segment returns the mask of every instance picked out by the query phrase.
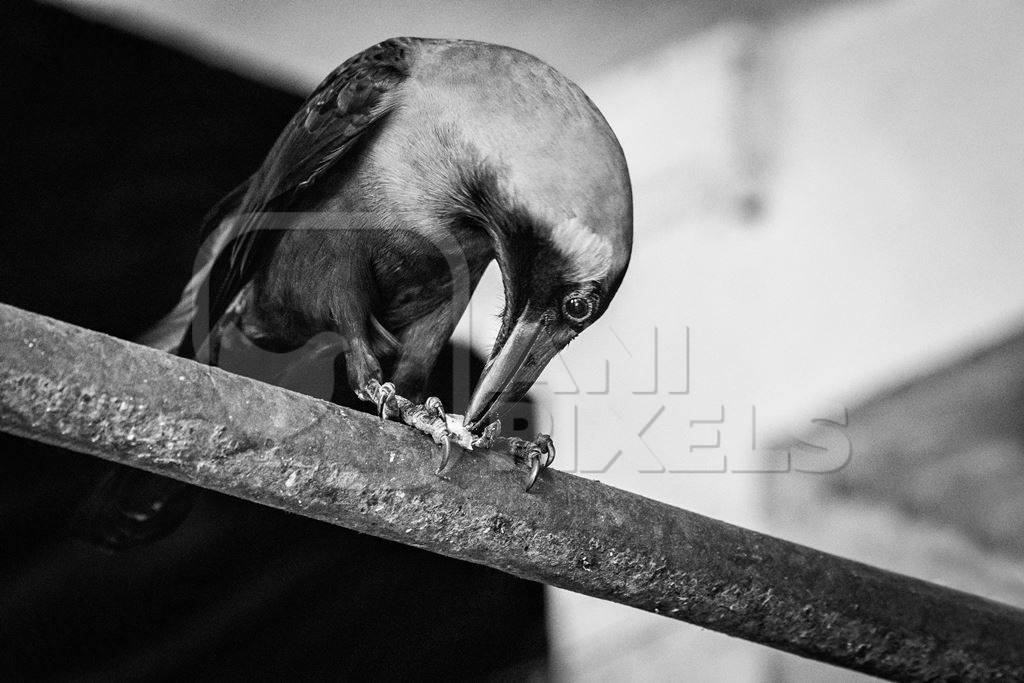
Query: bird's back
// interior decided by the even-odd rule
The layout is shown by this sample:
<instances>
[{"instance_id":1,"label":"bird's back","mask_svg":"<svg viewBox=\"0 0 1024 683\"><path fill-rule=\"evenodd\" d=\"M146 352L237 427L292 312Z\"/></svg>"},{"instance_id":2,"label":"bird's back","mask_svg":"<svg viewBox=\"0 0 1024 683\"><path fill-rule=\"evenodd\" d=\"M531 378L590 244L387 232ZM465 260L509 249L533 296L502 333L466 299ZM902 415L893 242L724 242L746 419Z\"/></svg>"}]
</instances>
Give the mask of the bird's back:
<instances>
[{"instance_id":1,"label":"bird's back","mask_svg":"<svg viewBox=\"0 0 1024 683\"><path fill-rule=\"evenodd\" d=\"M408 77L399 85L400 103L374 147L373 156L383 177L399 178L408 190L403 194L437 195L429 185L433 178L452 176L450 169L438 167L453 160L462 165L483 164L494 171L501 191L509 202L519 202L543 219L547 213L576 215L586 221L589 215L622 216L631 211L628 175L620 145L599 110L576 84L536 57L512 48L473 41L424 39L414 41ZM437 155L438 146L456 150L454 154ZM408 188L408 178L422 178L420 186Z\"/></svg>"}]
</instances>

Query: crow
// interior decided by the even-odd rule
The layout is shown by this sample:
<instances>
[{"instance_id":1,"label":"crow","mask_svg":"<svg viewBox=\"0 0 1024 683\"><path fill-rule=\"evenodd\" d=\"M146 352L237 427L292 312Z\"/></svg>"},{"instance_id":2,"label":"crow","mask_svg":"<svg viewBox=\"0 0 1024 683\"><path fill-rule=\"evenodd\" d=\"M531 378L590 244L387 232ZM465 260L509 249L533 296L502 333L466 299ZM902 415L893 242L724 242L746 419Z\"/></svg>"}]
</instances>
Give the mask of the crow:
<instances>
[{"instance_id":1,"label":"crow","mask_svg":"<svg viewBox=\"0 0 1024 683\"><path fill-rule=\"evenodd\" d=\"M512 48L468 40L393 38L353 56L327 76L286 126L259 169L214 210L193 276L177 308L142 341L157 346L172 337L178 354L225 367L225 354L245 343L281 353L303 348L305 359L340 355L349 387L359 399L373 403L381 417L395 417L429 434L445 449L439 472L447 461L449 438L468 448L487 446L500 430L499 415L527 392L549 361L607 309L627 270L632 244L632 195L625 158L616 137L597 108L578 86L537 58ZM449 339L486 267L495 259L500 267L505 297L500 330L463 418L447 414L439 399L421 395L439 353ZM129 545L158 533L156 519L171 506L173 485L127 486L122 482L107 486L108 495L122 498L115 535ZM527 451L533 465L527 489L555 453L550 437L541 434Z\"/></svg>"}]
</instances>

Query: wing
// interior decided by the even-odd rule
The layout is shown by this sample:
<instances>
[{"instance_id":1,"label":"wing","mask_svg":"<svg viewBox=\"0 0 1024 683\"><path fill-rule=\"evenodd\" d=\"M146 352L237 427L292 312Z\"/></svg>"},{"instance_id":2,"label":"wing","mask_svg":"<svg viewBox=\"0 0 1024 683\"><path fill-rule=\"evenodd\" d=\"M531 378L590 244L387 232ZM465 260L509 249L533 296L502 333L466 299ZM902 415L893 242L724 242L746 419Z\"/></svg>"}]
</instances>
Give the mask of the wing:
<instances>
[{"instance_id":1,"label":"wing","mask_svg":"<svg viewBox=\"0 0 1024 683\"><path fill-rule=\"evenodd\" d=\"M271 220L272 213L286 211L332 167L338 164L368 130L381 121L396 106L397 88L408 76L415 39L399 38L382 42L349 59L331 73L317 88L288 124L268 154L262 166L250 180L247 189L238 204L227 245L217 255L206 284L208 310L197 312L191 341L198 347L241 290L267 261L281 236ZM215 223L209 230L219 229Z\"/></svg>"}]
</instances>

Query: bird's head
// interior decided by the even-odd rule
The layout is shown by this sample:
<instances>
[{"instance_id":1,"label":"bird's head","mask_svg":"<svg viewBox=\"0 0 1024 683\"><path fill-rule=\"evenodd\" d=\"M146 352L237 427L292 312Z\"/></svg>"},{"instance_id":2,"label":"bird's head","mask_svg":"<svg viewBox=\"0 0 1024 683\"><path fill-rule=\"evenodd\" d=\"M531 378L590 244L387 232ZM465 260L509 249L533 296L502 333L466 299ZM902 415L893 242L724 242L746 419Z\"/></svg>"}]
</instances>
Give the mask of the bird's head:
<instances>
[{"instance_id":1,"label":"bird's head","mask_svg":"<svg viewBox=\"0 0 1024 683\"><path fill-rule=\"evenodd\" d=\"M628 174L623 156L610 130L603 130L601 136L571 156L583 164L538 171L539 164L534 164L528 181L523 173L513 194L523 203L506 213L494 235L495 253L503 278L505 300L500 329L488 361L469 403L464 423L470 431L479 432L525 394L555 355L606 311L622 280L630 258L632 242L632 202Z\"/></svg>"}]
</instances>

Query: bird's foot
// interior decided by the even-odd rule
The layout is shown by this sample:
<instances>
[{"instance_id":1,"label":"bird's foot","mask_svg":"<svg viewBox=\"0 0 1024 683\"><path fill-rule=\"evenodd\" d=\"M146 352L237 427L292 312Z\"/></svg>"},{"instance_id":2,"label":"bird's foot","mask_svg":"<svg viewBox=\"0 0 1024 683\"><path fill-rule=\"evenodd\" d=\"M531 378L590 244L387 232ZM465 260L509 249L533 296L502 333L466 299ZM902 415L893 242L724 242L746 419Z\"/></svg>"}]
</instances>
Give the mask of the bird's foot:
<instances>
[{"instance_id":1,"label":"bird's foot","mask_svg":"<svg viewBox=\"0 0 1024 683\"><path fill-rule=\"evenodd\" d=\"M469 446L469 440L452 435L451 428L454 422L461 427L461 420L454 420L446 413L440 400L435 397L428 398L423 404L416 404L396 393L394 385L388 382L382 384L372 379L362 388L361 397L375 404L378 416L383 420L388 419L397 420L426 434L440 447L442 457L438 472L446 466L450 456L451 440L465 447Z\"/></svg>"},{"instance_id":2,"label":"bird's foot","mask_svg":"<svg viewBox=\"0 0 1024 683\"><path fill-rule=\"evenodd\" d=\"M541 470L550 466L555 459L556 451L553 441L548 434L540 434L532 441L528 441L514 437L508 439L511 452L517 461L524 462L532 466L525 487L526 493L532 488L536 481Z\"/></svg>"},{"instance_id":3,"label":"bird's foot","mask_svg":"<svg viewBox=\"0 0 1024 683\"><path fill-rule=\"evenodd\" d=\"M501 424L498 419L488 425L480 434L474 434L465 427L463 416L447 413L438 397L430 397L422 404L417 404L397 394L393 384L372 380L365 385L360 393L361 398L374 404L381 419L395 419L428 435L441 448L441 461L436 471L439 475L446 467L450 458L451 444L454 443L466 450L490 449L500 437ZM531 468L525 487L528 492L537 480L540 470L548 467L555 459L555 447L550 435L540 434L533 442L514 437L505 438L509 452L518 462L529 464Z\"/></svg>"}]
</instances>

